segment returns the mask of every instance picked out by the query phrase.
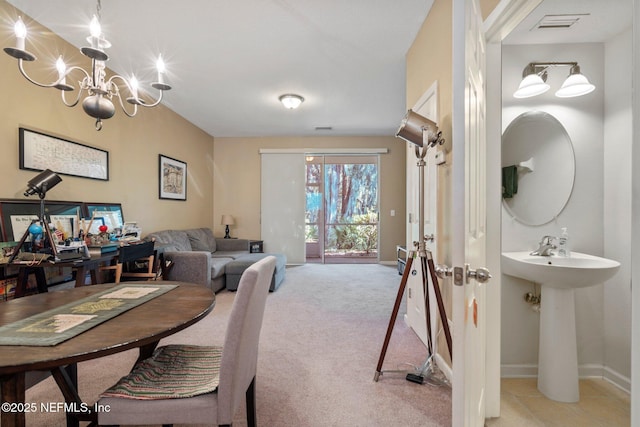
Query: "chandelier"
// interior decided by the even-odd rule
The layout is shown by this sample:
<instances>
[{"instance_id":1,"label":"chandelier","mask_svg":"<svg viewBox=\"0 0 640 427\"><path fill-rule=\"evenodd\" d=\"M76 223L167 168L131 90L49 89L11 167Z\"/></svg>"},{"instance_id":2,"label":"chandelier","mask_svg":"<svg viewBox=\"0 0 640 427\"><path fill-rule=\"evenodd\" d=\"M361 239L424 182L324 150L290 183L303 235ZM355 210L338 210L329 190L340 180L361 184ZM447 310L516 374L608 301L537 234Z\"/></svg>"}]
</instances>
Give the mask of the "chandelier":
<instances>
[{"instance_id":1,"label":"chandelier","mask_svg":"<svg viewBox=\"0 0 640 427\"><path fill-rule=\"evenodd\" d=\"M138 96L139 84L135 76L128 79L116 74L107 79L106 70L106 61L110 58L104 51L112 45L103 37L100 24L101 1L97 0L96 14L92 18L89 28L90 36L86 38L90 46L80 48L81 53L91 59L91 68L90 72L78 66L67 67L60 55L56 62L56 67L58 74L57 80L51 83L40 83L31 78L24 69L23 61L35 61L37 57L25 50L27 31L26 27L20 16L14 26L16 41L15 47L8 47L3 49L7 54L17 59L20 72L30 82L40 87L60 89L63 103L70 108L76 106L85 93L82 103L83 110L90 116L96 119L95 127L98 131L102 129L102 120L111 118L115 113L113 100L117 99L124 113L130 117L135 116L139 106L148 108L158 106L162 100L163 91L170 90L171 86L166 83L164 78L165 66L161 56L157 59L157 81L150 85L159 91L159 95L155 101L146 101ZM80 75L81 79L75 84L66 82L71 78L72 73ZM68 100L66 94L77 89L76 99ZM127 93L126 102L134 107L126 107L123 98Z\"/></svg>"}]
</instances>

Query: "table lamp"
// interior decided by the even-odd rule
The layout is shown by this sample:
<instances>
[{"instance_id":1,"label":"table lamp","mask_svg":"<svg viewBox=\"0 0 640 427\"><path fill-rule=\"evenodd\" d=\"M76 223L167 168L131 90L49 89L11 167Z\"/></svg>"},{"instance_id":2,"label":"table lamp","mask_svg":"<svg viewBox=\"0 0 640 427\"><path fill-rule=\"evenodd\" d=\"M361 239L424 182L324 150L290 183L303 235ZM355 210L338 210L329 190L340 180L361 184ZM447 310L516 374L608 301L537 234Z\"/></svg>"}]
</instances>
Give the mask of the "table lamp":
<instances>
[{"instance_id":1,"label":"table lamp","mask_svg":"<svg viewBox=\"0 0 640 427\"><path fill-rule=\"evenodd\" d=\"M230 226L235 224L235 222L233 216L229 215L222 215L221 225L225 225L225 234L224 238L227 239L231 238L229 232L230 234Z\"/></svg>"}]
</instances>

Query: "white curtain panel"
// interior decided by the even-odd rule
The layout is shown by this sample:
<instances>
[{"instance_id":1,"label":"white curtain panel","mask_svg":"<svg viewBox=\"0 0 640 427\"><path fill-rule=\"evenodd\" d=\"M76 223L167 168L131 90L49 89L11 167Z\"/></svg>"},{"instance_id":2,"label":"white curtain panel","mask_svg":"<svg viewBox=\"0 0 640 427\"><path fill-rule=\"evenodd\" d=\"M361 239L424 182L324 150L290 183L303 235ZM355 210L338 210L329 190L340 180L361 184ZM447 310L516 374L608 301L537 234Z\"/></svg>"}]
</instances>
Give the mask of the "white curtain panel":
<instances>
[{"instance_id":1,"label":"white curtain panel","mask_svg":"<svg viewBox=\"0 0 640 427\"><path fill-rule=\"evenodd\" d=\"M305 264L305 153L261 153L261 238L264 242L264 251L268 253L282 253L286 255L288 264Z\"/></svg>"}]
</instances>

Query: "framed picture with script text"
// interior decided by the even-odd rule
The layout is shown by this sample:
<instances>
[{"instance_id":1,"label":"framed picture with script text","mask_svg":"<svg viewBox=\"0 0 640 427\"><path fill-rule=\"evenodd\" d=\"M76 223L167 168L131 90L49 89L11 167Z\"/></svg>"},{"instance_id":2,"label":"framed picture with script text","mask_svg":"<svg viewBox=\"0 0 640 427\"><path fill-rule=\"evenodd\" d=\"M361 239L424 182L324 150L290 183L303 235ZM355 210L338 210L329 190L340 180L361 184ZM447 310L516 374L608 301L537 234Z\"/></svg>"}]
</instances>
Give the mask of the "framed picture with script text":
<instances>
[{"instance_id":1,"label":"framed picture with script text","mask_svg":"<svg viewBox=\"0 0 640 427\"><path fill-rule=\"evenodd\" d=\"M109 180L109 156L107 151L59 137L19 127L19 167L24 170L41 171L48 169L60 174L99 180Z\"/></svg>"}]
</instances>

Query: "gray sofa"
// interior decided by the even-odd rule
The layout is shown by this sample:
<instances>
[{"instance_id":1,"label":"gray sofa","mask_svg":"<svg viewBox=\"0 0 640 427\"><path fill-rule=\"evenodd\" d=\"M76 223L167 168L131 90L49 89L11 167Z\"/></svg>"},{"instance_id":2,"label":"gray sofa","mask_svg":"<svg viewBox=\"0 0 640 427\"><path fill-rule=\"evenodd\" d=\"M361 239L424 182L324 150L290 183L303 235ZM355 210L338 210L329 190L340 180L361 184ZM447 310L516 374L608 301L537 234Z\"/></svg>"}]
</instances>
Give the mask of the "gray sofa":
<instances>
[{"instance_id":1,"label":"gray sofa","mask_svg":"<svg viewBox=\"0 0 640 427\"><path fill-rule=\"evenodd\" d=\"M236 290L240 277L246 268L258 260L268 255L276 256L276 267L270 288L270 292L276 290L285 278L286 264L286 256L282 254L249 253L248 239L233 239L215 238L210 228L196 228L184 230L165 230L152 233L146 236L145 240L155 239L157 245L162 246L165 259L172 261L173 265L169 271L167 279L201 284L209 286L215 293L223 289Z\"/></svg>"}]
</instances>

